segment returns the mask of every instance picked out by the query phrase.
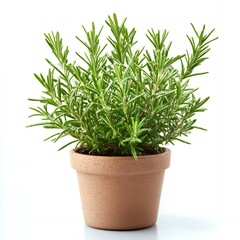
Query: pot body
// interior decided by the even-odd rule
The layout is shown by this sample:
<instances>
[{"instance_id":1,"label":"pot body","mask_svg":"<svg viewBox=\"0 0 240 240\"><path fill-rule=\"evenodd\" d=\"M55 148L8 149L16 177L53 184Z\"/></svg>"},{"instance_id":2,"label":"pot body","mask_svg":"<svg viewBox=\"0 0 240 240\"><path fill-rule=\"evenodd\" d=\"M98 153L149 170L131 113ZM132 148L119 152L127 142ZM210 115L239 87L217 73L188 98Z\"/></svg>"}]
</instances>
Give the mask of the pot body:
<instances>
[{"instance_id":1,"label":"pot body","mask_svg":"<svg viewBox=\"0 0 240 240\"><path fill-rule=\"evenodd\" d=\"M165 169L169 167L170 161L170 150L166 148L164 153L160 154L141 156L136 160L129 156L125 157L100 156L86 155L77 153L73 150L70 151L71 165L77 172L80 193L82 204L85 223L92 227L101 229L118 230L122 230L139 229L149 227L155 224L157 220L158 211Z\"/></svg>"}]
</instances>

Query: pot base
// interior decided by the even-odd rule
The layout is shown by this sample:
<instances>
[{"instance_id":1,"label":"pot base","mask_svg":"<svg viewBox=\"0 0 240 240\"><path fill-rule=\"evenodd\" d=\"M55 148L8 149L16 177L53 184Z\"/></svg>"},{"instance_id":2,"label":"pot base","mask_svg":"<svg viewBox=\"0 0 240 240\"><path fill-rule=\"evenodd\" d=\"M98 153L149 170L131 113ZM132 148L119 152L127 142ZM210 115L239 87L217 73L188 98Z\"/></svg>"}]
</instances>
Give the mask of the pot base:
<instances>
[{"instance_id":1,"label":"pot base","mask_svg":"<svg viewBox=\"0 0 240 240\"><path fill-rule=\"evenodd\" d=\"M156 225L156 223L152 224L148 226L139 227L129 228L106 228L94 226L89 225L86 223L87 226L92 228L95 229L101 230L112 231L129 231L140 230L150 228Z\"/></svg>"}]
</instances>

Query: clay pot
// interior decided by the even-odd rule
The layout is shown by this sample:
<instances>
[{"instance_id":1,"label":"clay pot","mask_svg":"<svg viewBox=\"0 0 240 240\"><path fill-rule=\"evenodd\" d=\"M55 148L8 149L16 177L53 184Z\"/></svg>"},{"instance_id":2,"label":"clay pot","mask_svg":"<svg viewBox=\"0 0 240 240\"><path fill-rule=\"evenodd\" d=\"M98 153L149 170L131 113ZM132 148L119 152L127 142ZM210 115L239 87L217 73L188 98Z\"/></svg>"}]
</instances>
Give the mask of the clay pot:
<instances>
[{"instance_id":1,"label":"clay pot","mask_svg":"<svg viewBox=\"0 0 240 240\"><path fill-rule=\"evenodd\" d=\"M169 167L171 151L166 148L164 153L160 154L141 156L136 160L129 156L125 157L117 156L95 156L76 153L73 149L70 153L71 165L77 172L80 193L82 204L85 223L92 227L101 229L118 230L122 230L139 229L149 227L155 224L157 219L159 204L165 169Z\"/></svg>"}]
</instances>

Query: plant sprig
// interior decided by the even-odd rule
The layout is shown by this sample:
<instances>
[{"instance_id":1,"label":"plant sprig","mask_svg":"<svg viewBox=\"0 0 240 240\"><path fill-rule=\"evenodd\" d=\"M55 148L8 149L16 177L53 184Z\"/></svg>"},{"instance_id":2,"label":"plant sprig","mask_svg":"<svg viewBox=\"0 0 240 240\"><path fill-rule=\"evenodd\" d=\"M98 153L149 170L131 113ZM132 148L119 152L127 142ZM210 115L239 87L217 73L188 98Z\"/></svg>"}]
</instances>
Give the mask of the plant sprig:
<instances>
[{"instance_id":1,"label":"plant sprig","mask_svg":"<svg viewBox=\"0 0 240 240\"><path fill-rule=\"evenodd\" d=\"M136 160L138 155L161 152L162 146L177 141L188 143L185 139L193 129L206 130L196 125L195 113L207 110L203 106L209 98L196 98L195 94L198 89L189 87L189 82L191 77L208 73L206 72L195 72L196 68L204 62L210 49L209 44L218 38L210 38L214 30L206 33L205 25L199 33L192 23L194 36L186 35L192 49L184 54L170 57L171 42L167 43L168 31L160 31L148 30L146 35L152 46L152 50L136 49L136 32L135 28L128 30L125 18L120 24L117 17L114 13L112 17L108 16L106 23L112 33L107 38L108 45L112 48L109 52L105 51L107 44L100 45L100 37L103 27L98 32L93 22L90 31L83 27L86 38L75 37L86 51L82 53L75 52L81 63L70 62L68 58L69 51L68 47L64 48L62 39L59 33L53 33L45 34L45 39L57 60L58 66L48 59L46 60L50 67L46 77L42 74L34 74L35 78L40 82L44 89L41 99L28 99L39 102L39 106L30 108L34 113L29 117L41 117L41 122L29 126L40 126L57 130L58 131L46 139L55 142L66 136L70 136L74 139L64 145L61 149L76 142L76 151L81 151L85 153L103 155L133 155ZM179 71L175 66L177 62L181 62Z\"/></svg>"}]
</instances>

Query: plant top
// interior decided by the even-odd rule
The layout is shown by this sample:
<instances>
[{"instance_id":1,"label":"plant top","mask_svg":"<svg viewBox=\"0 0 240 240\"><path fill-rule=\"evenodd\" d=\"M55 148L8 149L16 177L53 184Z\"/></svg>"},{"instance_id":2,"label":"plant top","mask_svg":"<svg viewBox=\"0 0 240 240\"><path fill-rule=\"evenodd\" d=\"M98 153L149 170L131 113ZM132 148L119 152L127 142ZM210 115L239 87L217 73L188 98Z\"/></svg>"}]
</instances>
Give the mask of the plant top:
<instances>
[{"instance_id":1,"label":"plant top","mask_svg":"<svg viewBox=\"0 0 240 240\"><path fill-rule=\"evenodd\" d=\"M48 59L46 60L50 67L47 74L33 74L44 88L43 95L40 99L28 99L40 103L35 107L29 107L35 112L30 117L36 116L41 118L40 122L29 126L41 126L45 128L56 129L55 133L46 139L55 142L66 136L70 136L74 139L66 143L61 149L73 143L77 152L99 155L133 155L136 160L137 155L158 153L162 152L162 147L177 140L186 143L185 139L193 129L204 129L196 125L195 113L207 110L203 106L210 97L202 98L195 97L195 93L199 88L189 88L189 80L195 76L206 74L208 72L199 72L195 71L198 66L207 59L207 54L210 50L209 44L218 38L210 38L214 30L206 33L205 26L198 32L192 23L193 36L186 35L191 47L185 54L173 57L169 55L172 42L167 43L168 31L148 30L146 36L153 48L147 51L144 47L137 49L135 36L136 32L135 28L130 29L126 28L126 18L120 24L115 13L112 17L108 16L106 23L112 33L107 38L107 44L100 45L100 35L103 29L97 30L93 22L90 31L83 27L85 38L76 37L85 50L83 54L76 52L80 62L70 62L68 58L69 48L63 46L62 38L58 32L45 34L45 39L56 59L56 64Z\"/></svg>"}]
</instances>

